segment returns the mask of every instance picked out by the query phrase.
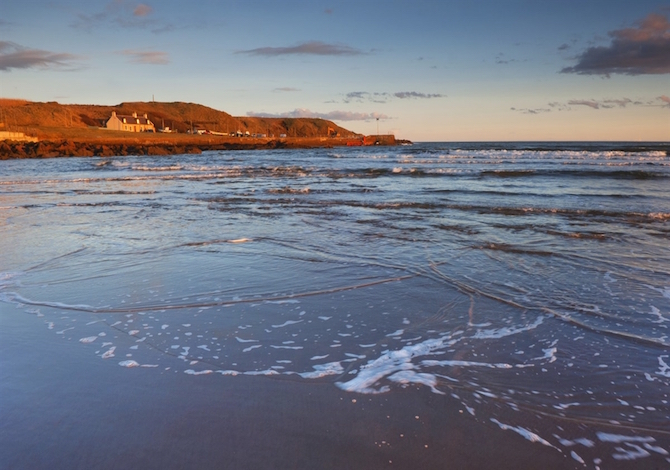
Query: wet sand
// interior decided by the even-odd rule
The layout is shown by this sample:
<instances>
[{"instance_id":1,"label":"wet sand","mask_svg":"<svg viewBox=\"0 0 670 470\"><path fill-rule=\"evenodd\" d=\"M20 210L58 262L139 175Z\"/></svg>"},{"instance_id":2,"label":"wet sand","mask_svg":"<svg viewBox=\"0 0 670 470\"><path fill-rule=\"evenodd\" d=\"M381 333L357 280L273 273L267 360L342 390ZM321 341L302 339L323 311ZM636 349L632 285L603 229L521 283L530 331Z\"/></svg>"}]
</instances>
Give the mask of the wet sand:
<instances>
[{"instance_id":1,"label":"wet sand","mask_svg":"<svg viewBox=\"0 0 670 470\"><path fill-rule=\"evenodd\" d=\"M157 369L126 369L113 360L102 363L78 344L37 326L35 317L10 304L1 303L0 351L1 371L0 467L7 469L101 469L135 468L154 469L203 468L258 469L393 469L576 468L579 464L555 449L528 441L513 432L500 432L498 426L487 419L473 420L456 400L432 393L425 387L412 387L379 395L350 394L328 384L261 377L190 376L180 371Z\"/></svg>"}]
</instances>

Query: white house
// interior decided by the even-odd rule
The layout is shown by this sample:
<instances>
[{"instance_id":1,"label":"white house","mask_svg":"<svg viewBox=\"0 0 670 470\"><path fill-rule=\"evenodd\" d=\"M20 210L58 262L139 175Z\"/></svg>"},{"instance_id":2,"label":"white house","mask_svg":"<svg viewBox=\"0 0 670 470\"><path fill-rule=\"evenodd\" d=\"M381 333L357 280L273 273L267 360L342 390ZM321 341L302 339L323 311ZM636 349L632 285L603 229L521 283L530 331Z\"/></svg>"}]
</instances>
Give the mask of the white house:
<instances>
[{"instance_id":1,"label":"white house","mask_svg":"<svg viewBox=\"0 0 670 470\"><path fill-rule=\"evenodd\" d=\"M118 115L113 110L110 118L106 123L106 129L134 132L155 132L155 126L148 118L147 114L145 114L141 117L137 117L137 113L133 113L132 115Z\"/></svg>"}]
</instances>

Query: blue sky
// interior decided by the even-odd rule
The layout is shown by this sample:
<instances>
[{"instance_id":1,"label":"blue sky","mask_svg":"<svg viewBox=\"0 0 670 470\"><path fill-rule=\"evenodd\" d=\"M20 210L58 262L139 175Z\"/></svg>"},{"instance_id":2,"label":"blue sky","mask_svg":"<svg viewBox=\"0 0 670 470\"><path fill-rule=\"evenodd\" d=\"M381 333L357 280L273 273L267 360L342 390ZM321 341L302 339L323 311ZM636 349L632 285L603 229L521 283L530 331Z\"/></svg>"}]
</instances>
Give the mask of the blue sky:
<instances>
[{"instance_id":1,"label":"blue sky","mask_svg":"<svg viewBox=\"0 0 670 470\"><path fill-rule=\"evenodd\" d=\"M500 0L440 1L410 0L322 0L138 1L128 0L72 1L3 0L0 18L0 96L38 101L112 105L127 101L183 101L203 104L235 115L300 116L323 117L360 133L392 132L401 137L418 141L541 140L670 140L670 3L648 0Z\"/></svg>"}]
</instances>

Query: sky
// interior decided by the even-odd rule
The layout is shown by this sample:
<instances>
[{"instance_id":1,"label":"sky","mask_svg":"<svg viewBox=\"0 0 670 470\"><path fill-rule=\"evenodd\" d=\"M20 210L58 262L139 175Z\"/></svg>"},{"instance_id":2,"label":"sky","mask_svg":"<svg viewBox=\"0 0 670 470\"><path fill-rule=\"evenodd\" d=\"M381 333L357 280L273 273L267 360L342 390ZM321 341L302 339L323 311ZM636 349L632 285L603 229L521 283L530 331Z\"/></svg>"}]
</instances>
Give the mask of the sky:
<instances>
[{"instance_id":1,"label":"sky","mask_svg":"<svg viewBox=\"0 0 670 470\"><path fill-rule=\"evenodd\" d=\"M113 105L128 101L195 102L238 116L321 117L363 134L389 133L415 141L525 141L582 140L670 141L670 0L328 0L235 0L187 2L172 0L2 0L0 11L0 97L77 104Z\"/></svg>"}]
</instances>

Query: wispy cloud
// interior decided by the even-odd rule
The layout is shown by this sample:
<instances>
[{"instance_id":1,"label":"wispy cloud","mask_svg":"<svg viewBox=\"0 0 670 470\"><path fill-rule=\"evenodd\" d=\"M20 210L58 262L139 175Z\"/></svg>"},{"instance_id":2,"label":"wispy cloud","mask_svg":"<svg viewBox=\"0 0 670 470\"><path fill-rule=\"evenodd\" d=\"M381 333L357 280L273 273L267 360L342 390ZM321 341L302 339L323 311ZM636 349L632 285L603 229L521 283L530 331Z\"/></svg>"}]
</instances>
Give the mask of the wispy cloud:
<instances>
[{"instance_id":1,"label":"wispy cloud","mask_svg":"<svg viewBox=\"0 0 670 470\"><path fill-rule=\"evenodd\" d=\"M8 71L12 69L19 69L38 68L47 69L74 70L75 66L74 62L81 57L67 53L58 53L37 49L30 49L9 41L0 41L0 71Z\"/></svg>"},{"instance_id":2,"label":"wispy cloud","mask_svg":"<svg viewBox=\"0 0 670 470\"><path fill-rule=\"evenodd\" d=\"M309 41L294 46L284 47L265 47L247 50L237 51L237 54L242 54L272 57L286 55L307 55L330 56L352 56L365 54L364 52L358 49L346 45L336 44L330 44L318 41Z\"/></svg>"},{"instance_id":3,"label":"wispy cloud","mask_svg":"<svg viewBox=\"0 0 670 470\"><path fill-rule=\"evenodd\" d=\"M495 63L504 65L514 63L523 62L527 62L527 60L521 60L512 58L508 58L504 53L500 52L495 57Z\"/></svg>"},{"instance_id":4,"label":"wispy cloud","mask_svg":"<svg viewBox=\"0 0 670 470\"><path fill-rule=\"evenodd\" d=\"M628 75L661 74L670 73L670 23L666 17L660 14L653 13L638 23L637 27L611 31L609 35L611 39L610 45L590 47L578 56L576 65L562 69L561 73L573 73L591 75L598 75L623 74Z\"/></svg>"},{"instance_id":5,"label":"wispy cloud","mask_svg":"<svg viewBox=\"0 0 670 470\"><path fill-rule=\"evenodd\" d=\"M357 91L353 92L350 92L346 94L344 99L344 103L357 102L364 102L385 103L389 101L391 94L384 92L374 92Z\"/></svg>"},{"instance_id":6,"label":"wispy cloud","mask_svg":"<svg viewBox=\"0 0 670 470\"><path fill-rule=\"evenodd\" d=\"M117 53L130 57L130 62L140 64L161 65L169 64L169 56L167 52L159 51L128 50L124 50Z\"/></svg>"},{"instance_id":7,"label":"wispy cloud","mask_svg":"<svg viewBox=\"0 0 670 470\"><path fill-rule=\"evenodd\" d=\"M143 17L148 15L152 12L152 8L148 5L144 4L139 4L134 8L133 12L133 15L137 17Z\"/></svg>"},{"instance_id":8,"label":"wispy cloud","mask_svg":"<svg viewBox=\"0 0 670 470\"><path fill-rule=\"evenodd\" d=\"M570 105L579 106L586 106L594 109L598 109L600 108L600 104L596 101L592 100L571 100L566 104Z\"/></svg>"},{"instance_id":9,"label":"wispy cloud","mask_svg":"<svg viewBox=\"0 0 670 470\"><path fill-rule=\"evenodd\" d=\"M163 23L153 17L153 8L149 5L126 0L113 0L106 4L104 10L92 14L78 13L72 26L76 28L91 31L102 26L120 27L126 29L147 29L155 33L160 33L170 31L176 28L171 24Z\"/></svg>"},{"instance_id":10,"label":"wispy cloud","mask_svg":"<svg viewBox=\"0 0 670 470\"><path fill-rule=\"evenodd\" d=\"M647 106L659 106L658 100L668 103L660 106L670 106L670 99L666 96L662 96L654 100L649 100L645 101L639 100L633 100L629 98L607 99L596 100L594 99L573 99L566 102L552 102L548 103L548 108L518 108L512 107L511 110L527 114L539 114L554 111L570 111L578 107L586 107L595 110L604 110L616 108L621 108Z\"/></svg>"},{"instance_id":11,"label":"wispy cloud","mask_svg":"<svg viewBox=\"0 0 670 470\"><path fill-rule=\"evenodd\" d=\"M276 88L272 91L277 92L296 92L300 91L300 89L291 87L278 87L280 88Z\"/></svg>"},{"instance_id":12,"label":"wispy cloud","mask_svg":"<svg viewBox=\"0 0 670 470\"><path fill-rule=\"evenodd\" d=\"M335 121L367 121L379 119L390 119L387 115L379 113L366 113L343 111L333 111L325 113L316 112L303 108L299 108L292 111L281 113L268 113L248 112L247 115L257 117L282 118L317 118Z\"/></svg>"},{"instance_id":13,"label":"wispy cloud","mask_svg":"<svg viewBox=\"0 0 670 470\"><path fill-rule=\"evenodd\" d=\"M428 99L445 98L447 95L434 93L426 93L414 91L405 91L392 93L386 92L376 92L356 91L347 93L343 101L346 103L355 102L363 102L386 103L395 98L400 99Z\"/></svg>"},{"instance_id":14,"label":"wispy cloud","mask_svg":"<svg viewBox=\"0 0 670 470\"><path fill-rule=\"evenodd\" d=\"M397 92L393 94L396 98L403 99L425 99L442 98L446 96L441 94L430 94L412 91L407 91L405 92Z\"/></svg>"},{"instance_id":15,"label":"wispy cloud","mask_svg":"<svg viewBox=\"0 0 670 470\"><path fill-rule=\"evenodd\" d=\"M532 114L534 115L544 113L551 112L551 108L519 108L511 107L510 109L513 111L517 111L526 114Z\"/></svg>"}]
</instances>

